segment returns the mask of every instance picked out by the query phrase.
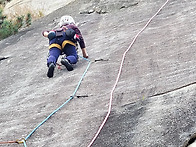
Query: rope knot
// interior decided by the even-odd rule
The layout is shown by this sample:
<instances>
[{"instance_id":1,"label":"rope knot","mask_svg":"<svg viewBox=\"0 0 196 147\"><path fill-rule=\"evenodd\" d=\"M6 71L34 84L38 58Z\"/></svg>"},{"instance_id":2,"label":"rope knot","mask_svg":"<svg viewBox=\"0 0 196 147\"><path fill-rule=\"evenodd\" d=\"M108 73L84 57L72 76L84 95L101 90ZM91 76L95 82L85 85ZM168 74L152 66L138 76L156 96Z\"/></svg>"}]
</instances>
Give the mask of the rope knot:
<instances>
[{"instance_id":1,"label":"rope knot","mask_svg":"<svg viewBox=\"0 0 196 147\"><path fill-rule=\"evenodd\" d=\"M21 138L21 139L16 140L16 143L21 144L22 144L26 141L25 138Z\"/></svg>"}]
</instances>

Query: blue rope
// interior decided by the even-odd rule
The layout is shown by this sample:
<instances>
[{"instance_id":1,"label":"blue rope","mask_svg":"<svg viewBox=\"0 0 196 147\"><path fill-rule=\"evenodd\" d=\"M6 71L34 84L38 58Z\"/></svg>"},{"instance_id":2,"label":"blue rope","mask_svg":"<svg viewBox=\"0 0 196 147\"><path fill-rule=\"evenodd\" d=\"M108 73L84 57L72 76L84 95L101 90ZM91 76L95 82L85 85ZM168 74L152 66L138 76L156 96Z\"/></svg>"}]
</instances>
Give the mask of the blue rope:
<instances>
[{"instance_id":1,"label":"blue rope","mask_svg":"<svg viewBox=\"0 0 196 147\"><path fill-rule=\"evenodd\" d=\"M25 140L24 141L23 143L24 147L27 147Z\"/></svg>"},{"instance_id":2,"label":"blue rope","mask_svg":"<svg viewBox=\"0 0 196 147\"><path fill-rule=\"evenodd\" d=\"M40 126L42 125L54 114L59 110L73 98L72 95L67 101L54 111L45 119L30 133L25 139L26 141Z\"/></svg>"},{"instance_id":3,"label":"blue rope","mask_svg":"<svg viewBox=\"0 0 196 147\"><path fill-rule=\"evenodd\" d=\"M82 76L80 79L80 80L77 85L74 92L73 93L71 97L70 95L70 98L58 108L55 110L45 119L38 125L37 126L37 127L33 129L33 130L25 139L23 143L25 147L27 147L26 142L25 142L38 128L42 125L54 114L59 110L66 104L73 99L75 95L79 88L79 86L80 86L82 81L88 70L90 66L91 62L90 60L81 56L78 56L84 59L89 62L87 67Z\"/></svg>"}]
</instances>

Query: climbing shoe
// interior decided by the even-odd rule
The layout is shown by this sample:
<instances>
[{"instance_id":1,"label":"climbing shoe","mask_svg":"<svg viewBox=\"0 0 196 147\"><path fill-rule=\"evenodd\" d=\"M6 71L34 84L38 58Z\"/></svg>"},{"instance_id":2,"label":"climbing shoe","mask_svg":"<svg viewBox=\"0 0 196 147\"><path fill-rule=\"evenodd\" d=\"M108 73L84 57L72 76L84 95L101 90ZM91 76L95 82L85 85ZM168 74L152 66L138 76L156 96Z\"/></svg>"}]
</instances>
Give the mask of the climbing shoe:
<instances>
[{"instance_id":1,"label":"climbing shoe","mask_svg":"<svg viewBox=\"0 0 196 147\"><path fill-rule=\"evenodd\" d=\"M50 63L48 67L48 70L47 75L49 78L53 77L54 73L55 65L54 63Z\"/></svg>"},{"instance_id":2,"label":"climbing shoe","mask_svg":"<svg viewBox=\"0 0 196 147\"><path fill-rule=\"evenodd\" d=\"M61 58L61 64L63 64L66 68L68 71L72 71L73 69L72 65L71 65L67 59L63 58L62 60Z\"/></svg>"}]
</instances>

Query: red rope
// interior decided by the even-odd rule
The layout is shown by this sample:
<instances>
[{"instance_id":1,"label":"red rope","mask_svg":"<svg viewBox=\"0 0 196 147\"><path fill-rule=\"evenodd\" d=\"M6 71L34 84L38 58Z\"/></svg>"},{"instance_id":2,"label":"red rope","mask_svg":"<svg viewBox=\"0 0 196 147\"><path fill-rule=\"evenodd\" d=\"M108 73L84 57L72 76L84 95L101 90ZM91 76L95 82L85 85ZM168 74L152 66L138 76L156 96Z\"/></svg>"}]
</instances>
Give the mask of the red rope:
<instances>
[{"instance_id":1,"label":"red rope","mask_svg":"<svg viewBox=\"0 0 196 147\"><path fill-rule=\"evenodd\" d=\"M20 144L24 142L25 140L23 137L22 139L18 139L15 141L10 141L0 142L0 144L7 144L16 143Z\"/></svg>"},{"instance_id":2,"label":"red rope","mask_svg":"<svg viewBox=\"0 0 196 147\"><path fill-rule=\"evenodd\" d=\"M169 1L170 0L167 0L155 14L156 15L153 15L142 29L134 38L133 40L126 51L124 52L121 62L118 74L114 85L111 91L110 95L110 99L109 103L108 112L104 120L98 130L94 137L89 144L88 147L92 146L92 145L100 133L100 132L105 124L111 112L112 105L113 95L115 89L119 80L122 70L123 65L125 58L126 54L130 49L133 45L140 34L145 30L152 20L163 8Z\"/></svg>"},{"instance_id":3,"label":"red rope","mask_svg":"<svg viewBox=\"0 0 196 147\"><path fill-rule=\"evenodd\" d=\"M0 144L6 144L15 143L19 143L16 141L7 141L5 142L0 142Z\"/></svg>"}]
</instances>

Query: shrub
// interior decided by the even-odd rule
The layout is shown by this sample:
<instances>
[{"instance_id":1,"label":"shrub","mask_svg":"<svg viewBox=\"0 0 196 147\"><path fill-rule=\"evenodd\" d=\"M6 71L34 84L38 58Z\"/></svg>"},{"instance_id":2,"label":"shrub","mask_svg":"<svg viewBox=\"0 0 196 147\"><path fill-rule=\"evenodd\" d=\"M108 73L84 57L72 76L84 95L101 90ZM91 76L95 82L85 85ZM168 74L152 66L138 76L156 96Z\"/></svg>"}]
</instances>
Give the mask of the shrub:
<instances>
[{"instance_id":1,"label":"shrub","mask_svg":"<svg viewBox=\"0 0 196 147\"><path fill-rule=\"evenodd\" d=\"M0 40L5 38L17 32L18 30L16 26L14 26L14 24L10 21L6 20L6 16L4 16L2 12L4 11L2 10L4 9L0 8Z\"/></svg>"},{"instance_id":2,"label":"shrub","mask_svg":"<svg viewBox=\"0 0 196 147\"><path fill-rule=\"evenodd\" d=\"M2 24L1 23L0 32L0 39L3 39L18 32L18 27L11 22L12 21L4 20Z\"/></svg>"},{"instance_id":3,"label":"shrub","mask_svg":"<svg viewBox=\"0 0 196 147\"><path fill-rule=\"evenodd\" d=\"M32 19L31 14L32 13L28 13L26 19L26 26L30 26L31 24Z\"/></svg>"},{"instance_id":4,"label":"shrub","mask_svg":"<svg viewBox=\"0 0 196 147\"><path fill-rule=\"evenodd\" d=\"M22 27L24 23L23 20L24 22L24 16L18 16L16 20L15 25L16 25L18 29Z\"/></svg>"},{"instance_id":5,"label":"shrub","mask_svg":"<svg viewBox=\"0 0 196 147\"><path fill-rule=\"evenodd\" d=\"M0 40L1 40L10 36L17 33L20 28L24 26L24 19L25 17L23 16L19 16L15 19L17 20L12 21L14 20L10 21L12 20L6 20L6 16L3 16L2 11L2 9L0 9ZM30 26L31 24L31 15L29 12L26 17L25 21L26 26Z\"/></svg>"}]
</instances>

